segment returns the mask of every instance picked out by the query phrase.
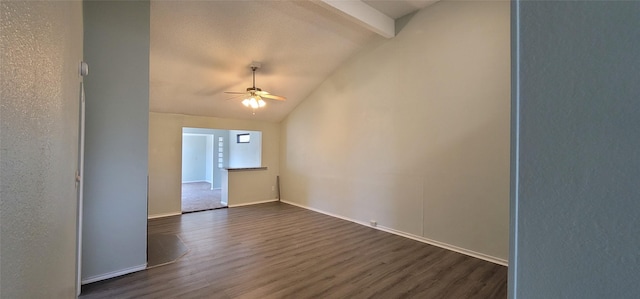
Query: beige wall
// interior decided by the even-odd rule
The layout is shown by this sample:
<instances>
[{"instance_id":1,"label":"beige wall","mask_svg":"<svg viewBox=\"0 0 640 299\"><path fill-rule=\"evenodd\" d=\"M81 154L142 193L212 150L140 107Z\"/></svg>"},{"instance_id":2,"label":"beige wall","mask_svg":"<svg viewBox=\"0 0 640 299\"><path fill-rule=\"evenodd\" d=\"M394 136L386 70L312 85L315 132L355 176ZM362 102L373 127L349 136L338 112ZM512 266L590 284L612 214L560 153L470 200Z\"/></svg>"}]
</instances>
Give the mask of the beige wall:
<instances>
[{"instance_id":1,"label":"beige wall","mask_svg":"<svg viewBox=\"0 0 640 299\"><path fill-rule=\"evenodd\" d=\"M0 6L0 18L1 22L0 39L2 46L0 53L0 154L0 220L0 298L74 298L76 293L76 251L77 191L75 185L75 172L78 166L79 91L81 79L78 73L78 67L83 55L83 31L82 2L76 1L61 2L1 1Z\"/></svg>"},{"instance_id":2,"label":"beige wall","mask_svg":"<svg viewBox=\"0 0 640 299\"><path fill-rule=\"evenodd\" d=\"M508 2L444 2L436 4L415 14L395 38L372 43L365 50L351 58L289 115L282 124L281 153L282 199L361 222L377 221L380 226L454 246L503 263L508 258L510 89L510 7Z\"/></svg>"},{"instance_id":3,"label":"beige wall","mask_svg":"<svg viewBox=\"0 0 640 299\"><path fill-rule=\"evenodd\" d=\"M229 206L273 199L277 197L276 192L271 189L276 183L276 177L279 173L279 151L280 137L279 124L266 122L246 120L239 120L150 112L149 123L149 208L148 213L150 217L179 213L181 212L181 163L182 127L209 128L230 130L234 129L262 131L262 165L269 169L261 170L231 173L229 185Z\"/></svg>"}]
</instances>

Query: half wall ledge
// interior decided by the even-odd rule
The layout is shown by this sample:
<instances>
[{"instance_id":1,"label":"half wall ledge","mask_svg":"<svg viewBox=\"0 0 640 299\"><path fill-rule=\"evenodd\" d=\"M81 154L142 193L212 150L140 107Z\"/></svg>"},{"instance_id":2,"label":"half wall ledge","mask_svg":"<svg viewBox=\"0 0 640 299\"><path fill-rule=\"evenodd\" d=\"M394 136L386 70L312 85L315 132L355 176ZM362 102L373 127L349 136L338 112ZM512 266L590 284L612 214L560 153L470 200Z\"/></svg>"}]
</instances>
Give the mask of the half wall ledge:
<instances>
[{"instance_id":1,"label":"half wall ledge","mask_svg":"<svg viewBox=\"0 0 640 299\"><path fill-rule=\"evenodd\" d=\"M225 170L230 171L243 171L260 170L267 170L267 167L250 167L246 168L224 168Z\"/></svg>"}]
</instances>

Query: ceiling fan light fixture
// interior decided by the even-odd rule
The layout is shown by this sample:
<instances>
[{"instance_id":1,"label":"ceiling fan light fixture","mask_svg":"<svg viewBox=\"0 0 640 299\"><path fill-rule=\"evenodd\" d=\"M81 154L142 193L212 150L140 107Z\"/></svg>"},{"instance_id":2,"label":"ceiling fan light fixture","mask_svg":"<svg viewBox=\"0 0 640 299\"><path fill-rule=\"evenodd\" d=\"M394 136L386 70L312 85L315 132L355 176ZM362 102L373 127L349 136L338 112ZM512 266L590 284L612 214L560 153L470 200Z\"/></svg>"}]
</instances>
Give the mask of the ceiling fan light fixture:
<instances>
[{"instance_id":1,"label":"ceiling fan light fixture","mask_svg":"<svg viewBox=\"0 0 640 299\"><path fill-rule=\"evenodd\" d=\"M224 93L247 95L245 99L243 99L242 103L245 107L249 107L253 109L255 114L255 109L261 108L266 106L266 102L263 98L271 100L281 101L285 101L287 99L285 97L274 95L260 89L255 86L255 74L256 70L260 67L260 63L253 62L251 66L252 76L252 87L248 87L245 92L236 92L228 91Z\"/></svg>"},{"instance_id":2,"label":"ceiling fan light fixture","mask_svg":"<svg viewBox=\"0 0 640 299\"><path fill-rule=\"evenodd\" d=\"M252 96L251 98L250 96L249 102L250 106L255 109L258 108L259 108L259 104L257 100L256 101L256 97Z\"/></svg>"}]
</instances>

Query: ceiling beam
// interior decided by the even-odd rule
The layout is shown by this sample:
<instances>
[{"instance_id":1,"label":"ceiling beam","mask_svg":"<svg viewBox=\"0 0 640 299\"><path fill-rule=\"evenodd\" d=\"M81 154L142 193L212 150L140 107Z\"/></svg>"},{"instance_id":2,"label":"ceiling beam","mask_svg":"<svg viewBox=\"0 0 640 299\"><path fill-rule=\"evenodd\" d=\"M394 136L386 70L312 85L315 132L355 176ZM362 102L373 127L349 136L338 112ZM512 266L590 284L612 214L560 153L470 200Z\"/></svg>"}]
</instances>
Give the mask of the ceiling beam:
<instances>
[{"instance_id":1,"label":"ceiling beam","mask_svg":"<svg viewBox=\"0 0 640 299\"><path fill-rule=\"evenodd\" d=\"M315 2L326 8L336 11L368 29L386 38L393 38L395 35L395 21L386 15L363 2L358 0L345 1L335 0L320 0Z\"/></svg>"}]
</instances>

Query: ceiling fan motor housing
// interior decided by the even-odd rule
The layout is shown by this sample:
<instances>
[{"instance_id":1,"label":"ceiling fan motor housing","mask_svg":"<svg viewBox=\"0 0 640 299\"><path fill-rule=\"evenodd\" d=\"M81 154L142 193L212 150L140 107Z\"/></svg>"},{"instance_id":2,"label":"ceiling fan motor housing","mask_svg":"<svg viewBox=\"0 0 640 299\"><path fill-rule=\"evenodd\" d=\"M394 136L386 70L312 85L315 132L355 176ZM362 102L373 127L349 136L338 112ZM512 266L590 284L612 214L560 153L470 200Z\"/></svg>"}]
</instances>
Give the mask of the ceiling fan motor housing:
<instances>
[{"instance_id":1,"label":"ceiling fan motor housing","mask_svg":"<svg viewBox=\"0 0 640 299\"><path fill-rule=\"evenodd\" d=\"M251 63L250 67L252 71L252 87L246 88L246 92L251 98L251 100L256 101L255 105L251 104L252 108L259 108L255 106L264 107L265 103L262 98L280 101L284 101L287 99L281 96L273 95L265 91L263 91L255 86L255 73L258 68L260 68L261 64L260 62L255 62L255 61ZM249 106L250 99L246 99L242 102L245 106ZM244 94L244 92L226 92L224 93L239 94Z\"/></svg>"},{"instance_id":2,"label":"ceiling fan motor housing","mask_svg":"<svg viewBox=\"0 0 640 299\"><path fill-rule=\"evenodd\" d=\"M261 67L261 62L253 61L250 65L251 69L255 71L257 69Z\"/></svg>"}]
</instances>

